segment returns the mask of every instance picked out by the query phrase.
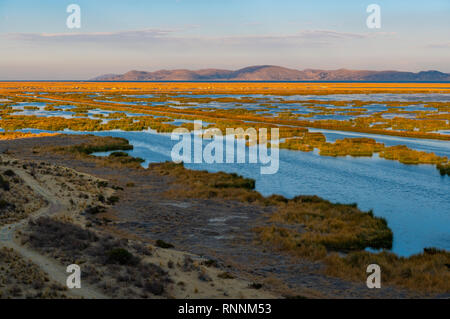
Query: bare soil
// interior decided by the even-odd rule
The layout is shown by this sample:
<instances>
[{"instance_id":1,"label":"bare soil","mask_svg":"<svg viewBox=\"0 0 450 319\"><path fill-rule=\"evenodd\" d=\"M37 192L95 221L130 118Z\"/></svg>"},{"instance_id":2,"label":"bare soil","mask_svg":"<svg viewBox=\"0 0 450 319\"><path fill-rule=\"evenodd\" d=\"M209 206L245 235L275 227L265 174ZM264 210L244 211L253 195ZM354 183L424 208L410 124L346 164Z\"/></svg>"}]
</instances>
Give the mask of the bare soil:
<instances>
[{"instance_id":1,"label":"bare soil","mask_svg":"<svg viewBox=\"0 0 450 319\"><path fill-rule=\"evenodd\" d=\"M324 265L288 256L257 243L252 229L265 223L270 209L235 201L192 199L181 198L174 200L169 199L162 194L171 188L172 179L141 169L99 166L95 161L85 160L68 155L38 152L32 149L42 146L65 146L78 144L86 141L90 136L73 136L60 135L56 136L10 141L0 141L0 154L4 153L3 157L16 158L23 162L37 163L44 162L55 166L67 168L94 178L108 181L108 185L115 188L114 195L121 199L115 204L108 206L105 211L92 218L82 213L71 214L71 222L80 225L90 225L96 229L133 241L152 244L153 248L157 239L173 245L174 249L154 248L154 253L142 258L163 268L173 283L166 296L181 298L236 297L300 297L315 298L319 297L338 298L400 298L421 297L421 295L405 290L389 287L371 290L367 288L365 282L353 282L326 276L321 271ZM74 190L58 194L58 198L78 192L75 186L71 186ZM96 190L93 189L87 193L95 194ZM102 291L108 293L109 289Z\"/></svg>"}]
</instances>

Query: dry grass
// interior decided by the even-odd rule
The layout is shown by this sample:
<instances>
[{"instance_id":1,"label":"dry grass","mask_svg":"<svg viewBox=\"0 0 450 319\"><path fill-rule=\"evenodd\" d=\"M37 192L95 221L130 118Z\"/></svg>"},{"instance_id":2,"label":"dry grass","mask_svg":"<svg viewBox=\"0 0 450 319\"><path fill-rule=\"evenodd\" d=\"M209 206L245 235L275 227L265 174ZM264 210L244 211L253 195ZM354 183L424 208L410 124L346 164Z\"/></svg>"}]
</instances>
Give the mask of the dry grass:
<instances>
[{"instance_id":1,"label":"dry grass","mask_svg":"<svg viewBox=\"0 0 450 319\"><path fill-rule=\"evenodd\" d=\"M0 226L13 223L25 218L37 210L46 205L45 200L24 183L24 181L10 169L4 169L0 167Z\"/></svg>"},{"instance_id":2,"label":"dry grass","mask_svg":"<svg viewBox=\"0 0 450 319\"><path fill-rule=\"evenodd\" d=\"M83 269L83 276L89 283L98 287L105 294L114 298L147 298L165 295L166 289L171 282L169 275L159 266L142 260L153 253L148 247L138 242L131 242L107 235L99 234L71 223L63 222L46 217L42 217L29 222L28 227L22 236L22 242L66 265L75 263L81 265Z\"/></svg>"},{"instance_id":3,"label":"dry grass","mask_svg":"<svg viewBox=\"0 0 450 319\"><path fill-rule=\"evenodd\" d=\"M123 166L135 168L142 168L141 163L145 161L140 158L131 157L126 153L117 151L133 150L133 146L126 139L114 137L101 137L90 135L86 135L86 142L74 146L52 147L35 148L34 153L43 152L55 152L73 156L77 159L81 159L85 160L87 159L100 165L104 165L120 167ZM92 153L101 152L108 152L110 151L116 151L108 156L102 157L93 156Z\"/></svg>"},{"instance_id":4,"label":"dry grass","mask_svg":"<svg viewBox=\"0 0 450 319\"><path fill-rule=\"evenodd\" d=\"M121 138L109 137L96 137L89 134L89 141L78 145L68 147L64 147L54 150L67 151L74 153L79 153L87 155L97 152L104 152L122 150L132 150L133 148L126 139Z\"/></svg>"},{"instance_id":5,"label":"dry grass","mask_svg":"<svg viewBox=\"0 0 450 319\"><path fill-rule=\"evenodd\" d=\"M166 192L167 196L177 198L211 198L235 200L247 203L252 203L263 206L273 206L276 212L270 217L271 225L255 229L263 242L269 242L282 249L298 251L302 255L318 257L323 257L328 250L334 250L345 251L363 249L367 247L378 248L390 248L392 244L392 233L389 229L385 220L381 218L374 217L372 213L365 213L361 211L354 205L333 204L316 196L299 196L292 199L287 199L281 196L264 197L254 190L255 185L254 181L237 175L220 172L216 173L209 173L205 171L195 171L184 168L183 164L165 163L151 164L148 169L163 175L174 177L177 186Z\"/></svg>"},{"instance_id":6,"label":"dry grass","mask_svg":"<svg viewBox=\"0 0 450 319\"><path fill-rule=\"evenodd\" d=\"M222 172L212 173L205 171L199 171L186 169L183 164L176 164L169 161L164 163L155 163L149 165L148 170L164 176L172 177L176 182L173 187L165 193L165 196L179 198L201 198L210 199L214 198L238 200L249 203L254 202L264 202L264 197L254 190L255 185L255 181L251 179L245 178L236 174L230 174Z\"/></svg>"},{"instance_id":7,"label":"dry grass","mask_svg":"<svg viewBox=\"0 0 450 319\"><path fill-rule=\"evenodd\" d=\"M444 164L448 163L448 158L438 156L433 153L429 153L410 149L406 146L402 145L393 146L384 148L380 153L380 157L391 160L397 160L404 164Z\"/></svg>"},{"instance_id":8,"label":"dry grass","mask_svg":"<svg viewBox=\"0 0 450 319\"><path fill-rule=\"evenodd\" d=\"M380 248L390 248L392 244L392 233L384 219L375 217L371 212L366 213L361 211L354 205L334 204L315 196L299 196L293 199L287 199L281 196L264 197L254 190L254 181L232 174L187 170L183 165L166 162L150 165L148 171L170 177L173 181L172 187L164 194L169 197L182 198L204 198L222 200L234 200L261 206L272 206L274 210L268 225L255 229L261 242L273 248L283 250L297 257L322 261L327 266L325 272L330 275L361 282L368 275L364 272L368 264L377 262L382 268L384 282L388 285L394 285L424 292L444 292L448 289L449 253L430 250L426 253L408 258L402 258L388 252L376 254L361 250L367 247ZM349 253L344 258L332 252L336 251ZM101 138L97 141L102 145Z\"/></svg>"},{"instance_id":9,"label":"dry grass","mask_svg":"<svg viewBox=\"0 0 450 319\"><path fill-rule=\"evenodd\" d=\"M446 164L439 164L438 163L437 168L440 172L441 176L447 175L450 176L450 163Z\"/></svg>"},{"instance_id":10,"label":"dry grass","mask_svg":"<svg viewBox=\"0 0 450 319\"><path fill-rule=\"evenodd\" d=\"M160 174L173 177L175 187L165 194L179 198L210 198L236 200L263 206L273 206L275 212L270 216L269 225L255 228L255 230L261 243L273 249L283 250L297 258L305 258L323 262L326 266L324 272L329 275L365 283L367 276L365 269L371 263L379 264L382 269L383 282L387 285L393 285L427 293L445 292L449 290L449 253L444 251L429 250L425 253L407 258L403 258L389 252L375 253L363 251L366 247L379 248L391 248L393 237L392 232L384 219L373 216L372 212L361 212L354 203L350 205L331 203L316 196L299 196L289 200L279 195L264 197L250 187L251 183L239 176L223 173L212 173L188 170L182 164L166 163L152 164L149 169ZM346 252L345 258L335 252ZM228 187L218 188L224 182Z\"/></svg>"},{"instance_id":11,"label":"dry grass","mask_svg":"<svg viewBox=\"0 0 450 319\"><path fill-rule=\"evenodd\" d=\"M0 132L0 140L11 140L25 138L32 138L50 136L54 136L59 134L56 133L42 133L36 134L32 133L12 132Z\"/></svg>"},{"instance_id":12,"label":"dry grass","mask_svg":"<svg viewBox=\"0 0 450 319\"><path fill-rule=\"evenodd\" d=\"M36 265L31 262L24 259L12 249L4 248L0 248L0 299L17 298L28 298L51 299L56 298L58 299L67 297L64 291L68 289L50 280L46 274Z\"/></svg>"},{"instance_id":13,"label":"dry grass","mask_svg":"<svg viewBox=\"0 0 450 319\"><path fill-rule=\"evenodd\" d=\"M369 264L378 264L381 268L381 272L382 284L396 286L420 291L428 293L448 293L450 290L450 253L446 251L431 249L425 249L423 253L412 256L408 258L399 257L392 253L385 251L377 254L363 251L350 253L345 257L341 257L336 254L332 254L324 259L325 263L327 267L325 271L328 275L345 278L361 282L365 282L367 275L365 270Z\"/></svg>"},{"instance_id":14,"label":"dry grass","mask_svg":"<svg viewBox=\"0 0 450 319\"><path fill-rule=\"evenodd\" d=\"M383 218L374 217L371 212L367 213L361 211L354 205L334 204L315 196L299 196L285 203L278 204L279 208L271 217L272 225L256 228L262 242L273 244L280 249L289 251L297 255L317 259L323 258L330 251L349 251L363 249L367 247L378 248L391 248L393 235L386 222Z\"/></svg>"}]
</instances>

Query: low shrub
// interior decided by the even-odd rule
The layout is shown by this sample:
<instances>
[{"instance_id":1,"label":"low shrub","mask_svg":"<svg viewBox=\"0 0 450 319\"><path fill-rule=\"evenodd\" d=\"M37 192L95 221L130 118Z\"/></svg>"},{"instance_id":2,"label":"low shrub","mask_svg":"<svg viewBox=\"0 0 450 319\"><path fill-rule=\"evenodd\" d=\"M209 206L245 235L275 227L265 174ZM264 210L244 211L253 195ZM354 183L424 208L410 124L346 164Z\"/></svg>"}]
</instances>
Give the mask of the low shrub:
<instances>
[{"instance_id":1,"label":"low shrub","mask_svg":"<svg viewBox=\"0 0 450 319\"><path fill-rule=\"evenodd\" d=\"M4 209L10 206L9 202L6 201L2 199L0 199L0 210L3 209Z\"/></svg>"},{"instance_id":2,"label":"low shrub","mask_svg":"<svg viewBox=\"0 0 450 319\"><path fill-rule=\"evenodd\" d=\"M9 169L5 171L4 174L5 175L9 177L12 177L16 175L15 172L10 169Z\"/></svg>"},{"instance_id":3,"label":"low shrub","mask_svg":"<svg viewBox=\"0 0 450 319\"><path fill-rule=\"evenodd\" d=\"M228 272L223 272L219 274L218 273L218 278L225 279L234 279L235 277L231 274Z\"/></svg>"},{"instance_id":4,"label":"low shrub","mask_svg":"<svg viewBox=\"0 0 450 319\"><path fill-rule=\"evenodd\" d=\"M132 254L127 250L123 248L115 248L110 250L107 254L108 258L107 261L108 263L124 265L131 265L135 266L139 263L139 259Z\"/></svg>"},{"instance_id":5,"label":"low shrub","mask_svg":"<svg viewBox=\"0 0 450 319\"><path fill-rule=\"evenodd\" d=\"M155 244L157 245L155 246L165 249L175 248L173 247L175 246L162 240L157 240Z\"/></svg>"},{"instance_id":6,"label":"low shrub","mask_svg":"<svg viewBox=\"0 0 450 319\"><path fill-rule=\"evenodd\" d=\"M5 191L9 191L10 189L10 185L9 181L5 180L0 174L0 189L3 189Z\"/></svg>"},{"instance_id":7,"label":"low shrub","mask_svg":"<svg viewBox=\"0 0 450 319\"><path fill-rule=\"evenodd\" d=\"M414 255L407 258L398 256L393 253L386 251L378 253L373 253L365 251L353 252L343 257L336 254L332 254L325 258L326 269L325 270L326 274L362 282L366 281L366 275L365 270L369 264L377 264L382 268L383 284L390 285L431 293L448 293L450 290L450 272L449 268L450 260L450 252L434 248L425 248L423 253Z\"/></svg>"},{"instance_id":8,"label":"low shrub","mask_svg":"<svg viewBox=\"0 0 450 319\"><path fill-rule=\"evenodd\" d=\"M114 205L115 204L119 201L119 197L117 196L112 196L107 199L107 203L110 205Z\"/></svg>"},{"instance_id":9,"label":"low shrub","mask_svg":"<svg viewBox=\"0 0 450 319\"><path fill-rule=\"evenodd\" d=\"M124 152L114 152L109 155L111 157L128 157L129 155L128 153Z\"/></svg>"},{"instance_id":10,"label":"low shrub","mask_svg":"<svg viewBox=\"0 0 450 319\"><path fill-rule=\"evenodd\" d=\"M102 188L104 188L108 186L108 182L106 181L98 181L97 183L97 187Z\"/></svg>"},{"instance_id":11,"label":"low shrub","mask_svg":"<svg viewBox=\"0 0 450 319\"><path fill-rule=\"evenodd\" d=\"M95 215L101 213L105 211L105 208L101 206L88 206L85 211L85 213L91 215Z\"/></svg>"}]
</instances>

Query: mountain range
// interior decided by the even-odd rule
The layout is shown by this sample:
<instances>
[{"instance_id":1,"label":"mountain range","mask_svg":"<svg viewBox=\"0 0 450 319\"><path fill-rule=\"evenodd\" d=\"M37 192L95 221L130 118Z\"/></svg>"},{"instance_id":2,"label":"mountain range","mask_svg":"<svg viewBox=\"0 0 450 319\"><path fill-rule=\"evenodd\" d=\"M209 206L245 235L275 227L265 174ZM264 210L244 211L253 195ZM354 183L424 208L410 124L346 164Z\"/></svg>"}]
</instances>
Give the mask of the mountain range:
<instances>
[{"instance_id":1,"label":"mountain range","mask_svg":"<svg viewBox=\"0 0 450 319\"><path fill-rule=\"evenodd\" d=\"M168 70L161 70L153 72L138 71L134 70L123 74L110 74L102 75L90 80L93 81L363 81L436 81L450 81L450 73L445 73L433 70L427 71L422 71L417 73L397 71L379 71L357 70L340 69L336 70L326 70L310 69L298 70L270 65L263 65L261 66L252 66L233 71L234 70L213 69L191 70L184 69Z\"/></svg>"}]
</instances>

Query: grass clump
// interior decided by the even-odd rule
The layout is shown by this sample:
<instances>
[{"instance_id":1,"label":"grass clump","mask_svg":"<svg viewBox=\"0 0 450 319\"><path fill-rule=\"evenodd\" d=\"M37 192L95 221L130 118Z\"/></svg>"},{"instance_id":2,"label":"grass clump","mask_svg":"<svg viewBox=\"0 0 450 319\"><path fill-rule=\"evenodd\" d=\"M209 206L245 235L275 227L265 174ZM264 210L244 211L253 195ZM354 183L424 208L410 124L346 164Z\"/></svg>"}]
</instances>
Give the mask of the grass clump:
<instances>
[{"instance_id":1,"label":"grass clump","mask_svg":"<svg viewBox=\"0 0 450 319\"><path fill-rule=\"evenodd\" d=\"M247 178L245 178L234 173L230 174L220 172L214 177L216 177L211 185L215 188L241 188L245 189L252 190L255 188L255 180Z\"/></svg>"},{"instance_id":2,"label":"grass clump","mask_svg":"<svg viewBox=\"0 0 450 319\"><path fill-rule=\"evenodd\" d=\"M0 210L3 209L4 209L10 206L9 202L5 201L7 200L1 199L0 200Z\"/></svg>"},{"instance_id":3,"label":"grass clump","mask_svg":"<svg viewBox=\"0 0 450 319\"><path fill-rule=\"evenodd\" d=\"M117 196L112 196L107 198L107 203L110 205L114 205L119 201L119 197Z\"/></svg>"},{"instance_id":4,"label":"grass clump","mask_svg":"<svg viewBox=\"0 0 450 319\"><path fill-rule=\"evenodd\" d=\"M223 272L219 274L218 273L218 278L225 279L234 279L235 277L231 274L228 272Z\"/></svg>"},{"instance_id":5,"label":"grass clump","mask_svg":"<svg viewBox=\"0 0 450 319\"><path fill-rule=\"evenodd\" d=\"M129 144L128 140L123 138L107 137L95 137L97 138L92 138L86 143L82 143L82 144L69 147L68 150L75 153L80 153L88 155L93 153L100 152L106 152L120 150L132 150L133 146Z\"/></svg>"},{"instance_id":6,"label":"grass clump","mask_svg":"<svg viewBox=\"0 0 450 319\"><path fill-rule=\"evenodd\" d=\"M184 185L184 187L171 190L165 193L169 196L175 196L179 199L182 195L187 198L216 198L240 200L246 202L261 202L265 199L258 192L254 191L255 183L254 179L245 178L236 174L230 174L222 172L212 173L205 171L198 171L186 169L182 163L178 164L172 162L154 163L149 165L148 170L152 171L164 176L173 177L177 185Z\"/></svg>"},{"instance_id":7,"label":"grass clump","mask_svg":"<svg viewBox=\"0 0 450 319\"><path fill-rule=\"evenodd\" d=\"M85 213L89 215L95 215L101 213L105 211L105 208L101 206L89 206L85 209Z\"/></svg>"},{"instance_id":8,"label":"grass clump","mask_svg":"<svg viewBox=\"0 0 450 319\"><path fill-rule=\"evenodd\" d=\"M404 145L397 145L395 146L387 147L380 153L380 157L391 160L397 160L404 164L441 164L446 162L449 160L445 157L438 156L433 153L428 153L426 152L413 150Z\"/></svg>"},{"instance_id":9,"label":"grass clump","mask_svg":"<svg viewBox=\"0 0 450 319\"><path fill-rule=\"evenodd\" d=\"M117 166L121 167L124 166L136 168L141 167L141 165L145 160L133 157L123 151L133 150L133 146L129 144L128 140L123 138L109 137L99 137L90 135L82 136L87 141L74 146L52 147L44 147L39 150L67 154L79 158L88 159L91 161L96 162L102 165ZM92 155L93 153L102 152L109 152L113 151L110 155L102 157Z\"/></svg>"},{"instance_id":10,"label":"grass clump","mask_svg":"<svg viewBox=\"0 0 450 319\"><path fill-rule=\"evenodd\" d=\"M439 171L441 176L445 176L446 175L450 176L450 163L446 164L439 164L438 163L437 168Z\"/></svg>"},{"instance_id":11,"label":"grass clump","mask_svg":"<svg viewBox=\"0 0 450 319\"><path fill-rule=\"evenodd\" d=\"M4 177L0 175L0 189L3 189L5 191L9 191L10 189L10 184L8 180L7 182L7 180L3 178Z\"/></svg>"},{"instance_id":12,"label":"grass clump","mask_svg":"<svg viewBox=\"0 0 450 319\"><path fill-rule=\"evenodd\" d=\"M97 187L102 188L104 188L108 186L108 182L106 181L98 181L97 183Z\"/></svg>"},{"instance_id":13,"label":"grass clump","mask_svg":"<svg viewBox=\"0 0 450 319\"><path fill-rule=\"evenodd\" d=\"M364 251L352 252L345 257L341 257L336 254L332 254L324 260L327 266L325 271L328 275L346 278L364 283L368 275L365 271L368 265L375 264L381 266L382 283L429 293L448 293L450 290L450 253L446 251L433 248L426 248L423 253L414 255L407 258L398 256L390 252L384 251L376 254Z\"/></svg>"},{"instance_id":14,"label":"grass clump","mask_svg":"<svg viewBox=\"0 0 450 319\"><path fill-rule=\"evenodd\" d=\"M284 204L280 204L278 209L270 218L272 224L265 227L260 227L256 229L261 240L275 245L281 249L291 251L296 254L316 259L325 256L328 251L350 251L363 249L367 247L376 248L392 248L393 232L388 228L387 223L383 218L374 217L373 214L360 211L355 204L335 204L315 196L298 196Z\"/></svg>"},{"instance_id":15,"label":"grass clump","mask_svg":"<svg viewBox=\"0 0 450 319\"><path fill-rule=\"evenodd\" d=\"M108 263L124 265L136 265L139 261L139 259L134 256L127 250L123 248L112 248L108 253Z\"/></svg>"},{"instance_id":16,"label":"grass clump","mask_svg":"<svg viewBox=\"0 0 450 319\"><path fill-rule=\"evenodd\" d=\"M128 153L124 152L114 152L109 155L111 157L128 157L129 155Z\"/></svg>"},{"instance_id":17,"label":"grass clump","mask_svg":"<svg viewBox=\"0 0 450 319\"><path fill-rule=\"evenodd\" d=\"M249 288L258 290L262 288L263 286L262 284L258 283L251 283L250 285L249 283Z\"/></svg>"},{"instance_id":18,"label":"grass clump","mask_svg":"<svg viewBox=\"0 0 450 319\"><path fill-rule=\"evenodd\" d=\"M218 262L218 261L213 259L209 259L201 263L207 267L213 267L217 268L219 267Z\"/></svg>"},{"instance_id":19,"label":"grass clump","mask_svg":"<svg viewBox=\"0 0 450 319\"><path fill-rule=\"evenodd\" d=\"M145 160L141 158L137 157L133 157L128 154L129 153L121 152L112 152L108 157L108 159L115 161L116 161L122 164L133 163L137 163L139 164L145 162Z\"/></svg>"},{"instance_id":20,"label":"grass clump","mask_svg":"<svg viewBox=\"0 0 450 319\"><path fill-rule=\"evenodd\" d=\"M12 177L16 175L14 171L10 169L9 169L5 171L4 174L5 176Z\"/></svg>"}]
</instances>

